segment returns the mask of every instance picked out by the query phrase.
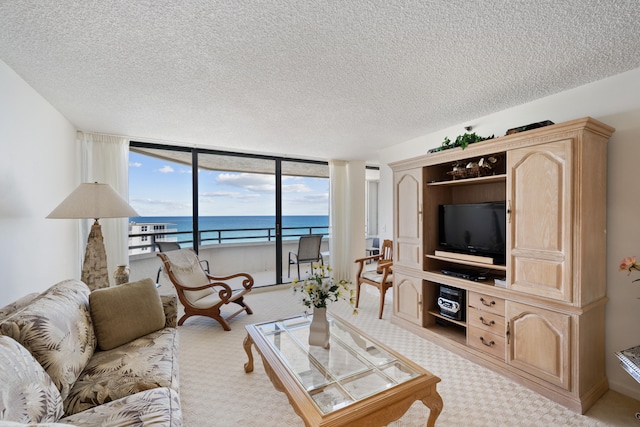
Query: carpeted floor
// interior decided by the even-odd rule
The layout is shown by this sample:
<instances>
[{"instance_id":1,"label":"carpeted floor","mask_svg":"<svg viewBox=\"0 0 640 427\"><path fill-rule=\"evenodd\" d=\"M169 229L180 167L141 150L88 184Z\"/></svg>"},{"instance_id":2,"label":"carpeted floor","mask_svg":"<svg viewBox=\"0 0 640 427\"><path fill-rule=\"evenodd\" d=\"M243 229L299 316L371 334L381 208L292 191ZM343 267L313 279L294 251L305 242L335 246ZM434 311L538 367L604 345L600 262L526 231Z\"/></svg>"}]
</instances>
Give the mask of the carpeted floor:
<instances>
[{"instance_id":1,"label":"carpeted floor","mask_svg":"<svg viewBox=\"0 0 640 427\"><path fill-rule=\"evenodd\" d=\"M640 410L639 402L611 390L584 415L577 414L494 372L446 350L390 323L391 304L385 305L385 313L382 320L377 319L378 295L363 292L359 315L352 316L350 307L344 302L335 303L329 309L441 378L438 390L444 401L444 408L437 422L438 426L509 426L640 426L640 421L635 420L635 413ZM302 307L289 288L276 290L253 292L245 299L256 314L250 316L242 314L231 321L232 332L224 332L217 322L207 318L193 317L179 328L180 342L179 366L180 372L180 393L185 427L209 427L252 426L267 427L304 426L303 420L296 415L284 394L275 390L264 371L261 359L254 351L255 371L246 375L243 368L247 357L242 345L246 334L245 325L302 313ZM399 427L425 426L429 410L420 402L416 402L402 418L389 425Z\"/></svg>"}]
</instances>

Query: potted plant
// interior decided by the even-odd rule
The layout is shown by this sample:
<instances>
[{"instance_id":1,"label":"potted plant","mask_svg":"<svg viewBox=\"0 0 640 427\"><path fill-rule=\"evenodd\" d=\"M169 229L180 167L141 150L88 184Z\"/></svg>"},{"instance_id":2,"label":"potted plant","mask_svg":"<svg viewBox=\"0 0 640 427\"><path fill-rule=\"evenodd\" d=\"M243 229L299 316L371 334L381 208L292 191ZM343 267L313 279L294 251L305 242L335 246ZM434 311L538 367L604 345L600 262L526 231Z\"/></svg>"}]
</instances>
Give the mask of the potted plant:
<instances>
[{"instance_id":1,"label":"potted plant","mask_svg":"<svg viewBox=\"0 0 640 427\"><path fill-rule=\"evenodd\" d=\"M468 145L478 142L486 140L493 139L494 135L487 137L483 137L478 135L474 132L475 133L465 133L456 137L455 141L453 142L447 137L445 137L440 147L429 150L429 152L436 152L451 148L460 147L464 150Z\"/></svg>"}]
</instances>

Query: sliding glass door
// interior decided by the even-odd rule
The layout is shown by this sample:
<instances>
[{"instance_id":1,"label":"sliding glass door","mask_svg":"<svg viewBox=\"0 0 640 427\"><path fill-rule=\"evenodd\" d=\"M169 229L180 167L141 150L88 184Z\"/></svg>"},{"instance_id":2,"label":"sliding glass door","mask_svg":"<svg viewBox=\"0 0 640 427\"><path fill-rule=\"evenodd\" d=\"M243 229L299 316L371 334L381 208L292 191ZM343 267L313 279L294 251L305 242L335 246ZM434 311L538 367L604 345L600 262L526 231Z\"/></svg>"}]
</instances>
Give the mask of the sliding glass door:
<instances>
[{"instance_id":1,"label":"sliding glass door","mask_svg":"<svg viewBox=\"0 0 640 427\"><path fill-rule=\"evenodd\" d=\"M281 161L282 219L282 283L287 283L299 277L306 277L311 271L312 262L307 262L298 264L300 236L321 235L320 256L324 263L329 263L329 174L328 165L322 164Z\"/></svg>"},{"instance_id":2,"label":"sliding glass door","mask_svg":"<svg viewBox=\"0 0 640 427\"><path fill-rule=\"evenodd\" d=\"M227 275L242 271L250 274L254 277L257 286L277 284L276 263L277 224L276 219L276 163L273 159L204 152L198 151L197 160L197 204L200 253L208 258L216 275Z\"/></svg>"}]
</instances>

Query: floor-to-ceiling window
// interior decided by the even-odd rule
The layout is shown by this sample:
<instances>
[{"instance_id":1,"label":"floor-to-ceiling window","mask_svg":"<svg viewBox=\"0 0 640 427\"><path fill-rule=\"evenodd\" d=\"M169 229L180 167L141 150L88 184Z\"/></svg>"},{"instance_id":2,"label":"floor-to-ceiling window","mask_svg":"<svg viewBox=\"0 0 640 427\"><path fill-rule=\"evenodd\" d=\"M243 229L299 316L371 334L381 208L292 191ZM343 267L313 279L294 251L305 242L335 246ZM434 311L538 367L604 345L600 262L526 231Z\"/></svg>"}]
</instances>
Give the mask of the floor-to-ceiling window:
<instances>
[{"instance_id":1,"label":"floor-to-ceiling window","mask_svg":"<svg viewBox=\"0 0 640 427\"><path fill-rule=\"evenodd\" d=\"M153 239L178 241L182 247L194 247L202 258L209 259L213 271L222 275L242 271L253 274L258 285L285 283L293 279L286 274L289 252L294 250L300 234L324 234L323 251L328 252L328 165L323 162L178 147L132 142L130 160L130 203L142 216L131 221L145 222L148 231L156 220L165 223L162 236L147 236L147 243ZM153 248L149 245L146 250L152 252ZM131 247L130 254L134 250L143 249Z\"/></svg>"},{"instance_id":2,"label":"floor-to-ceiling window","mask_svg":"<svg viewBox=\"0 0 640 427\"><path fill-rule=\"evenodd\" d=\"M129 234L129 255L142 254L155 252L158 242L179 242L182 247L193 247L194 241L192 213L192 173L191 156L188 151L178 151L158 150L140 151L132 149L129 156L129 202L141 216L130 219Z\"/></svg>"}]
</instances>

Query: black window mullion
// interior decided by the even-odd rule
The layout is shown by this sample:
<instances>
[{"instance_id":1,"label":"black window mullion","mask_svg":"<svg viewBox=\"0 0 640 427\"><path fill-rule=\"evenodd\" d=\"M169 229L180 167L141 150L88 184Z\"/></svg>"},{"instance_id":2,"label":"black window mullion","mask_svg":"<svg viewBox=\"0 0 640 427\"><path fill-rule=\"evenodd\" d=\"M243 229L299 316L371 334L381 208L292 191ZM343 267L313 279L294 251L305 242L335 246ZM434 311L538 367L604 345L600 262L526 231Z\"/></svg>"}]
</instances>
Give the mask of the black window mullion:
<instances>
[{"instance_id":1,"label":"black window mullion","mask_svg":"<svg viewBox=\"0 0 640 427\"><path fill-rule=\"evenodd\" d=\"M199 195L198 186L198 150L193 148L192 153L192 216L193 226L192 224L193 232L193 247L196 253L199 253L200 239L199 226L199 212L198 193Z\"/></svg>"},{"instance_id":2,"label":"black window mullion","mask_svg":"<svg viewBox=\"0 0 640 427\"><path fill-rule=\"evenodd\" d=\"M279 159L275 159L275 206L276 210L275 214L276 216L275 220L276 234L276 283L283 283L282 278L282 264L283 260L282 249L282 161Z\"/></svg>"}]
</instances>

